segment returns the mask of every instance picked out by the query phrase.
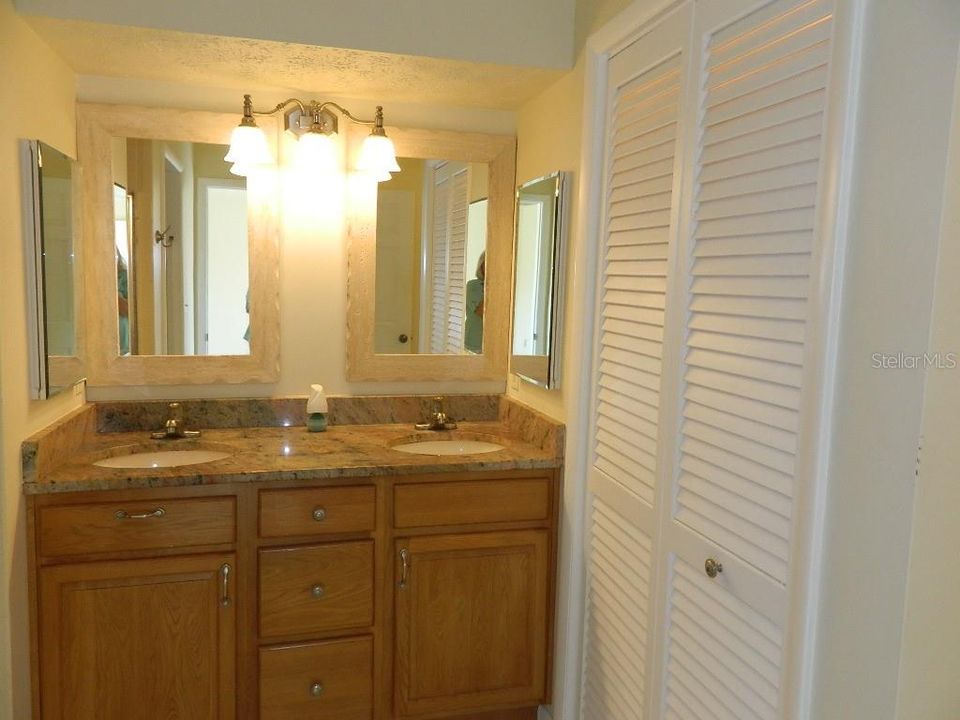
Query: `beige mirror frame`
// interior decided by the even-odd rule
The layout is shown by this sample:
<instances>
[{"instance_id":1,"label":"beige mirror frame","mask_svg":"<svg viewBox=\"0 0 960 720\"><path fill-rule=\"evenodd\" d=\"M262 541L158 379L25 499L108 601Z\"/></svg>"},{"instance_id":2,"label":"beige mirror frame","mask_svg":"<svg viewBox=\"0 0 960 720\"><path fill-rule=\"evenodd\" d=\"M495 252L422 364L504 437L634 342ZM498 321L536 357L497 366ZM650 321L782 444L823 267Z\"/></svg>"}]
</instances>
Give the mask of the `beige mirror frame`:
<instances>
[{"instance_id":1,"label":"beige mirror frame","mask_svg":"<svg viewBox=\"0 0 960 720\"><path fill-rule=\"evenodd\" d=\"M447 159L488 165L488 212L483 353L479 355L405 354L379 354L375 352L376 230L376 189L368 181L361 191L354 187L348 196L347 376L350 381L432 381L451 380L484 381L506 379L509 343L516 139L510 136L415 129L388 128L388 134L394 143L398 157ZM358 148L367 132L360 128L351 128L350 149Z\"/></svg>"},{"instance_id":2,"label":"beige mirror frame","mask_svg":"<svg viewBox=\"0 0 960 720\"><path fill-rule=\"evenodd\" d=\"M96 238L113 238L111 138L117 137L155 139L228 145L239 116L231 114L131 106L79 103L77 111L78 137L78 159L82 172L82 225L86 241L83 245L83 267L88 300L85 304L87 373L90 386L204 384L274 382L279 379L280 331L279 284L279 226L276 172L267 170L247 178L250 291L250 354L241 356L120 356L116 280L116 261L112 242L91 242ZM258 119L276 156L278 130L274 118ZM134 232L152 232L154 228L142 226L138 216L146 211L140 202Z\"/></svg>"}]
</instances>

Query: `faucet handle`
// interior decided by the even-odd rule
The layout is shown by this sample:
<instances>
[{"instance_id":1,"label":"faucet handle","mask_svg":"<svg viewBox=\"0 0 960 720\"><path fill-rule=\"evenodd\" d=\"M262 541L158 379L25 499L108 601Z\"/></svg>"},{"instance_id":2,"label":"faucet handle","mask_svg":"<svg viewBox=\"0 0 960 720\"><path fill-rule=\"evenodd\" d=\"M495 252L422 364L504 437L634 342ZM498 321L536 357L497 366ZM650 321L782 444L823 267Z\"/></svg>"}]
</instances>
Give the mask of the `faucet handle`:
<instances>
[{"instance_id":1,"label":"faucet handle","mask_svg":"<svg viewBox=\"0 0 960 720\"><path fill-rule=\"evenodd\" d=\"M169 414L169 418L175 420L179 422L183 420L183 410L182 406L180 402L171 402L168 406Z\"/></svg>"},{"instance_id":2,"label":"faucet handle","mask_svg":"<svg viewBox=\"0 0 960 720\"><path fill-rule=\"evenodd\" d=\"M435 396L432 401L432 413L436 414L444 412L444 396Z\"/></svg>"}]
</instances>

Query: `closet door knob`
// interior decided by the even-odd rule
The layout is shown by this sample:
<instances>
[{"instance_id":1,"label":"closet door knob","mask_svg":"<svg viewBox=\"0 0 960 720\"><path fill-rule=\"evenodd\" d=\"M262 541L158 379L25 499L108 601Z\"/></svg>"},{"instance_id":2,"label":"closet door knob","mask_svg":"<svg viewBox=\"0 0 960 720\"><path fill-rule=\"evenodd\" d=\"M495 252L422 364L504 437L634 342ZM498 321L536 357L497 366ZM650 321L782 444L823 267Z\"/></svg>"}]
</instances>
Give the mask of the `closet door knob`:
<instances>
[{"instance_id":1,"label":"closet door knob","mask_svg":"<svg viewBox=\"0 0 960 720\"><path fill-rule=\"evenodd\" d=\"M722 563L713 558L709 558L705 561L704 566L705 572L709 578L713 579L723 572L723 567Z\"/></svg>"}]
</instances>

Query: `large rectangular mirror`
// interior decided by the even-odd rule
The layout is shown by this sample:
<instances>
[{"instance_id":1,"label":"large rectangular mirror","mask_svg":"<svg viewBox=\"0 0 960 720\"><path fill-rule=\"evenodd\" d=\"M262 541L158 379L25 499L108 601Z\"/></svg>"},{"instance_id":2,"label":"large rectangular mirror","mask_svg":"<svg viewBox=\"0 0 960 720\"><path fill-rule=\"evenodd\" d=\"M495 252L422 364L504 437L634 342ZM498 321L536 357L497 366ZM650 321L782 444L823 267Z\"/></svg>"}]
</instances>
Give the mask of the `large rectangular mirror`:
<instances>
[{"instance_id":1,"label":"large rectangular mirror","mask_svg":"<svg viewBox=\"0 0 960 720\"><path fill-rule=\"evenodd\" d=\"M120 137L112 140L112 155L117 275L119 355L249 355L249 270L246 179L230 173L230 164L223 160L227 146L217 144Z\"/></svg>"},{"instance_id":2,"label":"large rectangular mirror","mask_svg":"<svg viewBox=\"0 0 960 720\"><path fill-rule=\"evenodd\" d=\"M276 172L265 170L243 178L232 174L223 158L237 119L234 115L153 108L81 104L78 109L78 151L83 168L84 228L92 239L84 253L85 271L93 289L87 311L91 385L190 384L272 382L279 377L279 270ZM272 118L260 121L276 153L277 125Z\"/></svg>"},{"instance_id":3,"label":"large rectangular mirror","mask_svg":"<svg viewBox=\"0 0 960 720\"><path fill-rule=\"evenodd\" d=\"M505 380L509 346L509 312L515 157L515 141L513 137L454 132L387 128L397 150L401 171L377 185L356 177L349 196L348 305L347 375L352 381ZM359 131L350 135L350 147L358 146L363 136Z\"/></svg>"},{"instance_id":4,"label":"large rectangular mirror","mask_svg":"<svg viewBox=\"0 0 960 720\"><path fill-rule=\"evenodd\" d=\"M488 164L429 158L398 158L400 171L391 180L379 183L377 196L375 342L375 353L482 354L486 248L487 242Z\"/></svg>"},{"instance_id":5,"label":"large rectangular mirror","mask_svg":"<svg viewBox=\"0 0 960 720\"><path fill-rule=\"evenodd\" d=\"M40 141L24 139L21 143L24 209L25 271L27 291L30 391L32 399L41 399L57 394L82 379L83 370L79 356L79 329L77 320L82 294L76 259L78 245L74 198L76 176L76 162L64 153Z\"/></svg>"},{"instance_id":6,"label":"large rectangular mirror","mask_svg":"<svg viewBox=\"0 0 960 720\"><path fill-rule=\"evenodd\" d=\"M515 255L514 264L514 305L511 371L529 382L548 388L559 387L561 354L559 340L562 330L562 309L565 255L567 173L557 172L520 185L517 194Z\"/></svg>"}]
</instances>

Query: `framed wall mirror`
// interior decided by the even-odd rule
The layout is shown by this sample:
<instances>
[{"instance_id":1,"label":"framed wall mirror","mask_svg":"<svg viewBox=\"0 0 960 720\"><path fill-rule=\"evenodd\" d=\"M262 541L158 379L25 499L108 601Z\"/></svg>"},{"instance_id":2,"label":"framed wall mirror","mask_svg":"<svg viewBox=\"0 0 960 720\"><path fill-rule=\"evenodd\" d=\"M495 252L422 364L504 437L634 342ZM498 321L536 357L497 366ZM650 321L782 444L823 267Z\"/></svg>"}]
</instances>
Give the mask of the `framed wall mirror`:
<instances>
[{"instance_id":1,"label":"framed wall mirror","mask_svg":"<svg viewBox=\"0 0 960 720\"><path fill-rule=\"evenodd\" d=\"M81 380L84 372L80 353L81 337L82 285L77 263L79 227L76 218L77 170L75 161L65 154L41 141L24 139L21 143L22 186L27 297L30 399L43 399L59 393Z\"/></svg>"},{"instance_id":2,"label":"framed wall mirror","mask_svg":"<svg viewBox=\"0 0 960 720\"><path fill-rule=\"evenodd\" d=\"M84 225L93 241L85 254L85 268L94 285L87 314L90 331L90 380L92 385L178 384L272 382L279 378L279 263L275 173L263 170L244 178L231 173L229 164L223 160L236 119L234 115L164 109L80 104L78 112L79 154L84 168ZM277 123L267 117L260 122L276 147Z\"/></svg>"},{"instance_id":3,"label":"framed wall mirror","mask_svg":"<svg viewBox=\"0 0 960 720\"><path fill-rule=\"evenodd\" d=\"M513 317L511 371L527 381L546 388L557 388L560 382L563 293L565 278L565 242L568 206L568 173L557 172L525 183L517 190L515 255L514 260L514 313Z\"/></svg>"},{"instance_id":4,"label":"framed wall mirror","mask_svg":"<svg viewBox=\"0 0 960 720\"><path fill-rule=\"evenodd\" d=\"M505 380L508 345L513 180L516 142L513 137L390 128L401 171L385 182L352 188L349 201L348 378L352 380ZM351 135L351 145L363 138Z\"/></svg>"}]
</instances>

